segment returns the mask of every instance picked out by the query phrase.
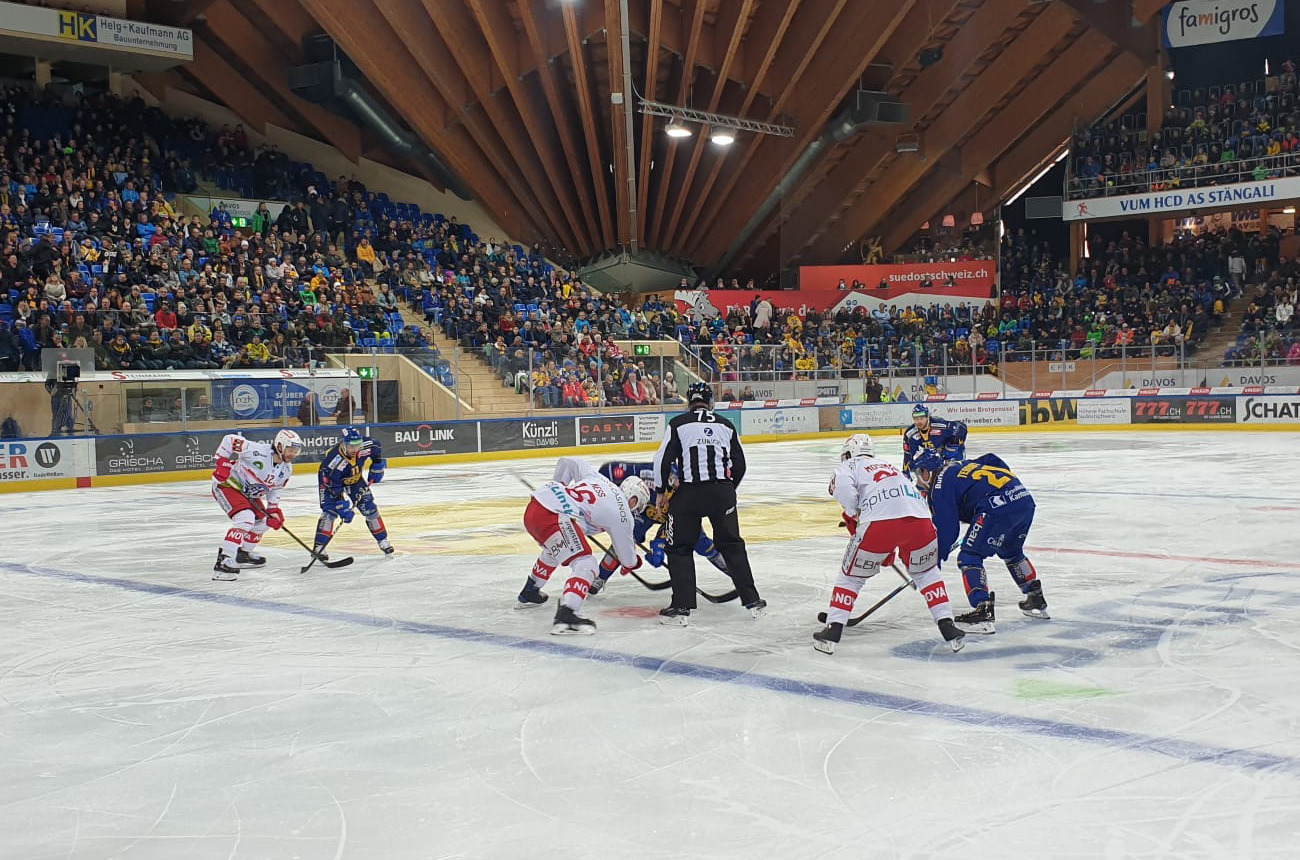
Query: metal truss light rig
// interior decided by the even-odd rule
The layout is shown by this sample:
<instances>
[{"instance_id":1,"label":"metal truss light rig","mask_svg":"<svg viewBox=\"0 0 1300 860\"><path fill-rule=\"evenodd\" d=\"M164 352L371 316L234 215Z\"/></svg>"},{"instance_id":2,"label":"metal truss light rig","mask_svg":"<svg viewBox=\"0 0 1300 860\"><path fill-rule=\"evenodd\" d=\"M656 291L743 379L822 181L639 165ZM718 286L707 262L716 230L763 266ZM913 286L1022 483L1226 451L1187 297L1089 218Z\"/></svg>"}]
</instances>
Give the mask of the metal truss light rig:
<instances>
[{"instance_id":1,"label":"metal truss light rig","mask_svg":"<svg viewBox=\"0 0 1300 860\"><path fill-rule=\"evenodd\" d=\"M732 129L789 138L794 136L795 128L790 126L767 123L724 114L720 114L641 99L638 106L642 114L666 117L677 122L691 122L724 127Z\"/></svg>"}]
</instances>

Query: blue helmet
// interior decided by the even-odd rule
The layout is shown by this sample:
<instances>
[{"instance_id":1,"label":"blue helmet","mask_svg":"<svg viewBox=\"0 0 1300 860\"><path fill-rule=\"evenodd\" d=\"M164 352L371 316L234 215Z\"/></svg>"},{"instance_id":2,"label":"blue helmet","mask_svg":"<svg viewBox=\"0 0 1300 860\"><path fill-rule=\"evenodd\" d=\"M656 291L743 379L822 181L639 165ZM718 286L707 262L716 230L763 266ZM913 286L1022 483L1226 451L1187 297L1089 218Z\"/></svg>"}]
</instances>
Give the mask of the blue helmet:
<instances>
[{"instance_id":1,"label":"blue helmet","mask_svg":"<svg viewBox=\"0 0 1300 860\"><path fill-rule=\"evenodd\" d=\"M346 447L350 447L358 449L364 445L364 437L356 428L348 426L340 432L340 441Z\"/></svg>"},{"instance_id":2,"label":"blue helmet","mask_svg":"<svg viewBox=\"0 0 1300 860\"><path fill-rule=\"evenodd\" d=\"M706 404L712 403L713 395L711 388L706 382L697 382L691 384L687 390L687 398L689 403L702 402Z\"/></svg>"},{"instance_id":3,"label":"blue helmet","mask_svg":"<svg viewBox=\"0 0 1300 860\"><path fill-rule=\"evenodd\" d=\"M923 417L928 419L930 416L930 411L927 406L918 403L913 409L911 414L913 420Z\"/></svg>"},{"instance_id":4,"label":"blue helmet","mask_svg":"<svg viewBox=\"0 0 1300 860\"><path fill-rule=\"evenodd\" d=\"M914 481L923 494L928 497L935 484L939 473L949 461L945 460L941 454L932 448L923 448L912 460L910 470Z\"/></svg>"}]
</instances>

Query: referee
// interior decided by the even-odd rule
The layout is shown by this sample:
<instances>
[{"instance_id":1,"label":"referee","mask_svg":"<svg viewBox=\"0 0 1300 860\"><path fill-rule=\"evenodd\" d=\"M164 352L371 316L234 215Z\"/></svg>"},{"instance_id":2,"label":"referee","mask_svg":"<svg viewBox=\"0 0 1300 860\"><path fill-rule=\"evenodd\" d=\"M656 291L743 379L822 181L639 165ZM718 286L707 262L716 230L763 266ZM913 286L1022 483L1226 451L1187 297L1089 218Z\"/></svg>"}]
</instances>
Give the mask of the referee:
<instances>
[{"instance_id":1,"label":"referee","mask_svg":"<svg viewBox=\"0 0 1300 860\"><path fill-rule=\"evenodd\" d=\"M738 433L728 420L715 414L711 407L712 393L708 385L699 381L688 388L688 410L671 420L653 465L659 491L658 505L662 511L671 474L680 475L680 486L667 501L667 515L664 532L667 539L667 560L672 586L672 604L659 612L662 624L687 626L690 611L696 607L696 579L694 548L700 536L702 518L710 519L714 544L724 558L742 603L755 619L766 614L766 601L759 597L738 523L736 489L747 469Z\"/></svg>"}]
</instances>

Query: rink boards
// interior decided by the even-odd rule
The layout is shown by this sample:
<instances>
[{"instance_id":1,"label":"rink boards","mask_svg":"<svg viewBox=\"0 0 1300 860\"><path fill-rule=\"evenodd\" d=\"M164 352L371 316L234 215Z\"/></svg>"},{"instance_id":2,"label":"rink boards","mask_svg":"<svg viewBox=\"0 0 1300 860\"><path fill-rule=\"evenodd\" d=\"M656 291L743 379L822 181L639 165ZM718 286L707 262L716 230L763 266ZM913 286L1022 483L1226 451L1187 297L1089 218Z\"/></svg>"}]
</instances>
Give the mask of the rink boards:
<instances>
[{"instance_id":1,"label":"rink boards","mask_svg":"<svg viewBox=\"0 0 1300 860\"><path fill-rule=\"evenodd\" d=\"M1136 389L1132 391L1038 392L1025 398L960 400L932 397L926 403L934 416L963 421L984 432L1005 429L1044 431L1069 430L1300 430L1300 394L1293 388ZM643 449L659 443L671 412L670 413L602 414L368 425L359 428L379 441L392 466L423 465L570 454L596 449L605 454ZM227 430L0 440L0 493L193 480L213 468L212 453ZM856 430L889 435L909 425L915 402L842 404L832 397L719 404L718 412L733 422L747 442L783 441ZM306 444L295 471L313 471L323 455L338 443L338 426L296 427ZM247 437L269 442L278 428L239 430Z\"/></svg>"}]
</instances>

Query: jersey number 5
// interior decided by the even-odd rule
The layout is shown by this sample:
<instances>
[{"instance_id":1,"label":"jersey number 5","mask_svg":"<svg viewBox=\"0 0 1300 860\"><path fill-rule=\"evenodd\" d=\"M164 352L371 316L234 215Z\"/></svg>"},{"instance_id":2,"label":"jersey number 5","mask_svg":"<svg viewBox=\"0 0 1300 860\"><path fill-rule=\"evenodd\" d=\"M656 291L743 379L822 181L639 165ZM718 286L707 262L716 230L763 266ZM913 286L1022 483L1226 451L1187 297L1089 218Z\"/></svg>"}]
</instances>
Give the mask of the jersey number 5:
<instances>
[{"instance_id":1,"label":"jersey number 5","mask_svg":"<svg viewBox=\"0 0 1300 860\"><path fill-rule=\"evenodd\" d=\"M596 495L594 491L588 488L586 484L579 484L572 487L565 487L566 494L579 503L584 504L593 504L596 500Z\"/></svg>"}]
</instances>

